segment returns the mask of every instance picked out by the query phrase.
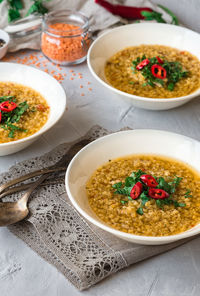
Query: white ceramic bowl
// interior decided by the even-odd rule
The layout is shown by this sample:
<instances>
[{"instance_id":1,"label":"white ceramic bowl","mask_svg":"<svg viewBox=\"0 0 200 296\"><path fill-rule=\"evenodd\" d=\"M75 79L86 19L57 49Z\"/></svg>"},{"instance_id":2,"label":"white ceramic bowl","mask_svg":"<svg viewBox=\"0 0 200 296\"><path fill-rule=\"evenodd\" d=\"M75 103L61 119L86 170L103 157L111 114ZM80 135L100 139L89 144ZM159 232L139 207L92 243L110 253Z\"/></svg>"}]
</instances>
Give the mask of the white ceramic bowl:
<instances>
[{"instance_id":1,"label":"white ceramic bowl","mask_svg":"<svg viewBox=\"0 0 200 296\"><path fill-rule=\"evenodd\" d=\"M196 56L200 59L200 35L197 33L185 28L173 25L154 23L142 23L138 24L134 24L122 26L111 30L105 33L95 40L95 41L89 49L87 59L89 68L94 77L100 82L100 84L123 99L127 99L132 102L133 105L140 108L155 110L164 110L174 108L184 104L200 94L200 88L191 94L189 95L176 98L164 99L147 98L129 94L112 87L107 81L104 72L105 63L109 58L117 52L129 46L137 46L143 44L161 45L170 46L182 50L186 50Z\"/></svg>"},{"instance_id":2,"label":"white ceramic bowl","mask_svg":"<svg viewBox=\"0 0 200 296\"><path fill-rule=\"evenodd\" d=\"M134 243L150 245L156 245L165 244L186 238L200 233L200 224L188 231L175 235L160 237L141 236L130 234L113 229L100 220L90 208L87 197L85 187L87 181L95 170L100 166L108 162L109 159L113 159L124 156L136 154L156 154L175 158L188 164L200 172L200 142L184 136L173 133L163 131L151 130L133 130L129 131L118 132L101 138L88 145L84 148L73 158L68 167L66 175L66 188L69 198L76 209L88 220L95 225L108 232L119 237L120 238Z\"/></svg>"},{"instance_id":3,"label":"white ceramic bowl","mask_svg":"<svg viewBox=\"0 0 200 296\"><path fill-rule=\"evenodd\" d=\"M28 86L39 92L46 100L50 108L50 114L48 119L46 123L39 131L34 134L30 136L13 142L5 143L0 144L0 156L11 154L21 150L28 146L44 133L56 124L58 120L62 117L66 107L66 95L64 90L60 84L52 77L46 73L40 70L34 68L30 66L21 65L16 63L4 63L0 63L0 82L13 82Z\"/></svg>"},{"instance_id":4,"label":"white ceramic bowl","mask_svg":"<svg viewBox=\"0 0 200 296\"><path fill-rule=\"evenodd\" d=\"M2 59L5 55L8 49L8 45L10 40L9 36L5 31L1 30L0 31L0 39L2 39L6 42L5 43L1 48L0 46L0 59Z\"/></svg>"}]
</instances>

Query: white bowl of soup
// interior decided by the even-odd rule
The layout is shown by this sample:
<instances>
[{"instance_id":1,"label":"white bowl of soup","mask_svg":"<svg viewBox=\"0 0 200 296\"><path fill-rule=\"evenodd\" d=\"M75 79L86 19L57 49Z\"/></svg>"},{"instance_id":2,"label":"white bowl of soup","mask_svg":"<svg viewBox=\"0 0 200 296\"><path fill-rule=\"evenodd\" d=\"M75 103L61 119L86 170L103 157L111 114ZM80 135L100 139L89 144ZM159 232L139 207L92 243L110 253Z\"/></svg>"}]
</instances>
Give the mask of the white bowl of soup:
<instances>
[{"instance_id":1,"label":"white bowl of soup","mask_svg":"<svg viewBox=\"0 0 200 296\"><path fill-rule=\"evenodd\" d=\"M89 50L87 60L89 69L93 75L101 85L122 99L128 100L136 107L153 110L165 110L181 106L200 94L200 35L197 33L185 28L173 25L153 23L142 23L122 26L108 31L95 40Z\"/></svg>"},{"instance_id":2,"label":"white bowl of soup","mask_svg":"<svg viewBox=\"0 0 200 296\"><path fill-rule=\"evenodd\" d=\"M64 90L60 84L52 77L46 73L32 67L18 64L3 62L5 63L0 63L0 118L0 156L11 154L23 149L35 141L43 134L55 125L62 116L66 108L66 95Z\"/></svg>"},{"instance_id":3,"label":"white bowl of soup","mask_svg":"<svg viewBox=\"0 0 200 296\"><path fill-rule=\"evenodd\" d=\"M69 197L76 210L90 222L102 229L120 238L134 243L150 245L157 245L169 243L196 235L200 233L200 163L200 143L193 139L177 134L164 131L152 130L129 130L115 133L98 139L84 147L72 160L68 167L66 175L66 189Z\"/></svg>"}]
</instances>

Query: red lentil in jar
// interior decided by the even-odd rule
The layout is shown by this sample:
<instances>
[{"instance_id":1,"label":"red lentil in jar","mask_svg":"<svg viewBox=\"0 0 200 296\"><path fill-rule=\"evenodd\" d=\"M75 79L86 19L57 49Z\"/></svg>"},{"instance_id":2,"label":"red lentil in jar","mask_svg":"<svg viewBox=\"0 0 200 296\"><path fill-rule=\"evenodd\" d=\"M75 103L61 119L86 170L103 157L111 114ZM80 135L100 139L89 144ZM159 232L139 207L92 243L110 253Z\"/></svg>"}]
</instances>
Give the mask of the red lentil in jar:
<instances>
[{"instance_id":1,"label":"red lentil in jar","mask_svg":"<svg viewBox=\"0 0 200 296\"><path fill-rule=\"evenodd\" d=\"M90 35L88 31L89 27L88 20L85 16L79 13L75 13L68 10L63 11L55 11L50 13L45 17L44 22L42 38L41 45L43 54L49 59L53 62L63 65L77 64L83 62L86 58L87 52L91 42Z\"/></svg>"}]
</instances>

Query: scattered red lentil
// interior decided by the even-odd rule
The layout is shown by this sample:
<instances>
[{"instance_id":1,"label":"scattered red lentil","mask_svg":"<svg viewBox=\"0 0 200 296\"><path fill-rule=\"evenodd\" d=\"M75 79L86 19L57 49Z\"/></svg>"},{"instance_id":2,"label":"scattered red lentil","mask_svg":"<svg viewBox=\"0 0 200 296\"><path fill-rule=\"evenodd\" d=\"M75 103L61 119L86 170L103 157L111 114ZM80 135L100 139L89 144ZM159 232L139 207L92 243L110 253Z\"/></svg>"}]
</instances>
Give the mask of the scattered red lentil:
<instances>
[{"instance_id":1,"label":"scattered red lentil","mask_svg":"<svg viewBox=\"0 0 200 296\"><path fill-rule=\"evenodd\" d=\"M89 91L92 91L92 88L88 88Z\"/></svg>"},{"instance_id":2,"label":"scattered red lentil","mask_svg":"<svg viewBox=\"0 0 200 296\"><path fill-rule=\"evenodd\" d=\"M86 94L82 93L81 92L81 96L84 96Z\"/></svg>"},{"instance_id":3,"label":"scattered red lentil","mask_svg":"<svg viewBox=\"0 0 200 296\"><path fill-rule=\"evenodd\" d=\"M17 53L17 56L11 55L4 57L3 61L8 61L20 63L20 64L31 65L40 69L47 73L49 73L56 79L61 83L66 75L66 73L62 73L62 69L58 64L57 66L53 63L49 62L44 56L38 53L25 54L27 53L25 52L23 52L23 53L25 56L22 55L22 52L19 52L21 53ZM57 69L51 71L51 69L48 69L48 65L52 65L57 67ZM59 73L55 73L59 71ZM40 61L39 59L40 57Z\"/></svg>"},{"instance_id":4,"label":"scattered red lentil","mask_svg":"<svg viewBox=\"0 0 200 296\"><path fill-rule=\"evenodd\" d=\"M80 88L83 88L83 85L80 85Z\"/></svg>"},{"instance_id":5,"label":"scattered red lentil","mask_svg":"<svg viewBox=\"0 0 200 296\"><path fill-rule=\"evenodd\" d=\"M70 77L70 80L74 80L74 78L72 77Z\"/></svg>"}]
</instances>

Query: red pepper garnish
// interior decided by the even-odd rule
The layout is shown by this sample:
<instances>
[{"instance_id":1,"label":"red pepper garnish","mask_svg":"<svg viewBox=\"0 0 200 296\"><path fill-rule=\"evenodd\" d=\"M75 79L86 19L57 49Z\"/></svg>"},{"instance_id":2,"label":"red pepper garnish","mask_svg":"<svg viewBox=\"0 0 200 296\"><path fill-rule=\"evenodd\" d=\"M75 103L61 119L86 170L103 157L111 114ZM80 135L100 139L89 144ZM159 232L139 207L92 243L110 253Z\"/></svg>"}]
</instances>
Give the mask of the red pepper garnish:
<instances>
[{"instance_id":1,"label":"red pepper garnish","mask_svg":"<svg viewBox=\"0 0 200 296\"><path fill-rule=\"evenodd\" d=\"M144 19L144 16L140 13L143 11L147 11L151 12L153 11L151 8L145 7L124 6L120 5L114 5L104 0L95 0L95 4L96 3L100 5L113 14L118 15L124 18L133 19Z\"/></svg>"},{"instance_id":2,"label":"red pepper garnish","mask_svg":"<svg viewBox=\"0 0 200 296\"><path fill-rule=\"evenodd\" d=\"M140 182L137 182L133 187L131 190L130 195L131 198L133 199L137 199L140 195L142 191L143 186L142 185Z\"/></svg>"},{"instance_id":3,"label":"red pepper garnish","mask_svg":"<svg viewBox=\"0 0 200 296\"><path fill-rule=\"evenodd\" d=\"M167 74L166 69L165 69L161 66L157 64L155 64L151 67L151 71L154 77L155 76L157 78L162 79L166 78Z\"/></svg>"},{"instance_id":4,"label":"red pepper garnish","mask_svg":"<svg viewBox=\"0 0 200 296\"><path fill-rule=\"evenodd\" d=\"M156 56L156 58L158 62L158 63L163 64L164 63L162 59L158 56Z\"/></svg>"},{"instance_id":5,"label":"red pepper garnish","mask_svg":"<svg viewBox=\"0 0 200 296\"><path fill-rule=\"evenodd\" d=\"M140 179L149 187L156 187L158 184L154 177L150 175L145 174L141 176Z\"/></svg>"},{"instance_id":6,"label":"red pepper garnish","mask_svg":"<svg viewBox=\"0 0 200 296\"><path fill-rule=\"evenodd\" d=\"M0 106L0 110L6 112L10 112L14 110L17 106L17 104L11 101L12 102L8 101L5 101L1 103Z\"/></svg>"},{"instance_id":7,"label":"red pepper garnish","mask_svg":"<svg viewBox=\"0 0 200 296\"><path fill-rule=\"evenodd\" d=\"M158 199L164 199L169 197L169 194L164 190L156 188L150 188L148 192L148 194L151 198Z\"/></svg>"},{"instance_id":8,"label":"red pepper garnish","mask_svg":"<svg viewBox=\"0 0 200 296\"><path fill-rule=\"evenodd\" d=\"M137 70L140 70L150 63L149 59L145 59L139 63L136 67Z\"/></svg>"}]
</instances>

